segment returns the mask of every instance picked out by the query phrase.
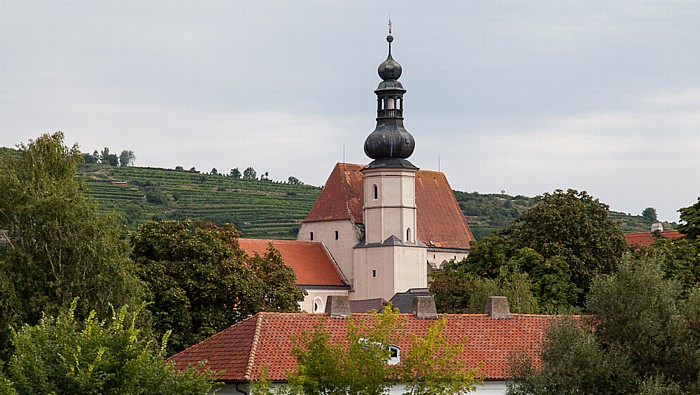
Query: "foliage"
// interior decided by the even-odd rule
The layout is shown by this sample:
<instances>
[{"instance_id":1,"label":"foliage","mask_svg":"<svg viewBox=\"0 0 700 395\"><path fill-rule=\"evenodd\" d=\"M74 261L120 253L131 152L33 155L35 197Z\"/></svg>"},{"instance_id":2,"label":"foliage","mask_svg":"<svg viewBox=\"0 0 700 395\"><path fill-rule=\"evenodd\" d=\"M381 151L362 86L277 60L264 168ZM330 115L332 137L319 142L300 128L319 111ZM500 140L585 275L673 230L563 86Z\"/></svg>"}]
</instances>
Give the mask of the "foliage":
<instances>
[{"instance_id":1,"label":"foliage","mask_svg":"<svg viewBox=\"0 0 700 395\"><path fill-rule=\"evenodd\" d=\"M443 304L450 298L451 289L463 288L476 279L483 278L493 279L501 286L510 282L509 276L519 276L519 288L530 286L540 312L549 313L568 311L572 308L581 307L593 276L599 273L611 273L626 249L626 244L618 227L608 216L608 207L584 192L556 190L553 194L545 194L537 198L537 204L514 220L510 226L473 244L467 259L452 264L450 269L441 275L453 278L440 280L449 285L439 288L435 283L432 288L438 302L448 313L478 308L471 300L464 299ZM506 287L498 292L508 293ZM461 305L453 302L467 303Z\"/></svg>"},{"instance_id":2,"label":"foliage","mask_svg":"<svg viewBox=\"0 0 700 395\"><path fill-rule=\"evenodd\" d=\"M143 337L137 325L137 317L141 309L129 314L125 306L114 312L110 320L102 321L97 318L93 310L83 322L75 319L75 302L69 309L56 317L46 316L35 326L26 325L12 337L16 349L7 368L8 376L18 394L47 394L51 393L82 394L207 394L213 385L211 372L198 373L196 367L181 371L175 370L171 364L164 364L164 347L158 347Z\"/></svg>"},{"instance_id":3,"label":"foliage","mask_svg":"<svg viewBox=\"0 0 700 395\"><path fill-rule=\"evenodd\" d=\"M134 162L136 157L135 156L134 152L130 150L123 150L119 156L119 162L120 166L124 167L128 166L133 165Z\"/></svg>"},{"instance_id":4,"label":"foliage","mask_svg":"<svg viewBox=\"0 0 700 395\"><path fill-rule=\"evenodd\" d=\"M138 301L144 287L135 274L134 266L128 257L128 245L125 240L126 232L110 217L100 216L92 203L81 190L82 186L75 178L77 164L82 159L76 145L70 148L63 145L63 134L59 132L52 135L43 135L36 140L20 146L20 156L0 156L0 228L7 231L8 243L0 252L0 354L8 352L9 340L8 326L18 327L21 323L36 324L44 313L53 314L68 306L75 297L80 297L78 312L84 314L95 309L100 317L105 317L110 312L110 305L121 305Z\"/></svg>"},{"instance_id":5,"label":"foliage","mask_svg":"<svg viewBox=\"0 0 700 395\"><path fill-rule=\"evenodd\" d=\"M230 176L236 179L240 179L242 175L239 169L237 168L232 168L230 172Z\"/></svg>"},{"instance_id":6,"label":"foliage","mask_svg":"<svg viewBox=\"0 0 700 395\"><path fill-rule=\"evenodd\" d=\"M303 185L304 183L297 178L292 176L288 177L288 184L295 185Z\"/></svg>"},{"instance_id":7,"label":"foliage","mask_svg":"<svg viewBox=\"0 0 700 395\"><path fill-rule=\"evenodd\" d=\"M657 222L657 213L655 209L651 207L646 207L642 212L642 217L644 217L646 221L647 220L649 224Z\"/></svg>"},{"instance_id":8,"label":"foliage","mask_svg":"<svg viewBox=\"0 0 700 395\"><path fill-rule=\"evenodd\" d=\"M687 299L678 299L679 289L675 282L665 278L661 262L646 257L638 260L629 259L613 275L599 275L593 282L587 304L588 310L594 315L587 319L576 320L566 319L555 322L547 332L540 356L543 363L539 367L521 356L512 363L512 375L517 379L510 387L509 394L568 394L579 393L602 394L641 393L695 394L700 391L700 333L700 289L695 287Z\"/></svg>"},{"instance_id":9,"label":"foliage","mask_svg":"<svg viewBox=\"0 0 700 395\"><path fill-rule=\"evenodd\" d=\"M303 299L303 290L296 288L294 275L290 268L284 265L278 251L271 249L263 256L247 257L237 244L238 232L230 225L219 227L211 223L193 223L189 220L178 221L146 222L132 237L133 259L140 266L142 278L147 285L152 303L148 308L152 313L155 331L160 335L172 330L171 344L167 347L169 353L179 351L208 337L248 316L260 311L297 311L299 301Z\"/></svg>"},{"instance_id":10,"label":"foliage","mask_svg":"<svg viewBox=\"0 0 700 395\"><path fill-rule=\"evenodd\" d=\"M245 169L243 173L243 179L246 180L256 180L257 178L257 174L255 170L251 167L249 167Z\"/></svg>"},{"instance_id":11,"label":"foliage","mask_svg":"<svg viewBox=\"0 0 700 395\"><path fill-rule=\"evenodd\" d=\"M297 360L297 371L288 376L289 394L384 394L393 383L404 383L408 394L461 394L472 390L477 382L477 369L468 369L454 358L464 349L462 344L450 344L443 335L445 320L440 320L430 327L426 335L413 337L408 350L402 350L401 363L392 366L386 363L390 357L389 345L403 334L404 319L389 305L379 314L375 315L373 323L367 326L356 325L350 317L345 342L335 343L321 325L310 333L303 333L295 342L293 352Z\"/></svg>"},{"instance_id":12,"label":"foliage","mask_svg":"<svg viewBox=\"0 0 700 395\"><path fill-rule=\"evenodd\" d=\"M117 166L119 162L119 158L114 154L110 154L110 151L108 147L106 147L101 151L100 156L100 163L103 164L107 164L113 166Z\"/></svg>"},{"instance_id":13,"label":"foliage","mask_svg":"<svg viewBox=\"0 0 700 395\"><path fill-rule=\"evenodd\" d=\"M680 215L680 219L682 224L678 226L678 230L686 235L692 239L696 239L700 237L700 198L698 198L698 202L691 206L679 209Z\"/></svg>"}]
</instances>

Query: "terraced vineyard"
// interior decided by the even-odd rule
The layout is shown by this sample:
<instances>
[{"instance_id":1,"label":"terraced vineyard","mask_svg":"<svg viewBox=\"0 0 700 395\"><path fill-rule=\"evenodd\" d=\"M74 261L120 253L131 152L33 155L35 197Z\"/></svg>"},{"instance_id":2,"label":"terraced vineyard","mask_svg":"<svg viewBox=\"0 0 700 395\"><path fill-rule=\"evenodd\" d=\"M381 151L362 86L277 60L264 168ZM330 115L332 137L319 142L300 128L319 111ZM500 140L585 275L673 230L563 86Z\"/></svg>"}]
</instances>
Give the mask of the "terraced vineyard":
<instances>
[{"instance_id":1,"label":"terraced vineyard","mask_svg":"<svg viewBox=\"0 0 700 395\"><path fill-rule=\"evenodd\" d=\"M95 198L100 211L107 213L114 212L123 217L127 226L133 230L146 220L175 219L191 218L197 220L210 220L220 224L232 223L247 237L276 238L280 239L295 238L300 223L311 208L320 192L320 187L268 181L235 179L231 177L179 170L132 167L115 167L93 164L82 164L79 169L79 175L83 180L89 194ZM497 229L508 226L509 222L535 203L535 199L522 196L470 193L456 191L455 195L476 238L480 239ZM649 224L643 217L611 212L611 216L618 222L624 232L643 232L649 230Z\"/></svg>"},{"instance_id":2,"label":"terraced vineyard","mask_svg":"<svg viewBox=\"0 0 700 395\"><path fill-rule=\"evenodd\" d=\"M230 177L202 174L194 172L152 168L126 167L116 167L82 164L79 170L79 176L83 180L88 193L96 200L100 211L105 213L114 212L122 216L129 229L134 229L147 220L191 218L197 220L209 220L218 223L232 223L247 237L295 238L300 223L311 208L320 192L320 188L306 185L298 185L269 181L235 179Z\"/></svg>"}]
</instances>

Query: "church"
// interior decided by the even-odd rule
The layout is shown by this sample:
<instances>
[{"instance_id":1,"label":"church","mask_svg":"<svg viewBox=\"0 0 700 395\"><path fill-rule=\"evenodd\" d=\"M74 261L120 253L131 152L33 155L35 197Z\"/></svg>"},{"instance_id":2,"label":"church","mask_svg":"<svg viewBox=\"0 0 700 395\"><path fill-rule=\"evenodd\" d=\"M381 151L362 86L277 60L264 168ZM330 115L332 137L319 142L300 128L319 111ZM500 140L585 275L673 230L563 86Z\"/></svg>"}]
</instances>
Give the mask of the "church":
<instances>
[{"instance_id":1,"label":"church","mask_svg":"<svg viewBox=\"0 0 700 395\"><path fill-rule=\"evenodd\" d=\"M374 92L377 96L376 129L365 139L364 152L372 161L366 165L340 163L336 164L315 204L301 225L296 241L261 240L241 239L241 247L249 254L262 253L270 242L280 251L285 262L295 271L298 285L309 293L300 307L309 312L324 312L327 297L333 295L347 296L351 301L378 300L388 301L396 294L428 287L430 273L452 259L461 260L467 256L473 236L444 174L420 169L409 161L417 142L404 126L404 95L406 91L399 80L403 68L391 55L393 36L388 34L388 58L378 66L378 74L382 80Z\"/></svg>"}]
</instances>

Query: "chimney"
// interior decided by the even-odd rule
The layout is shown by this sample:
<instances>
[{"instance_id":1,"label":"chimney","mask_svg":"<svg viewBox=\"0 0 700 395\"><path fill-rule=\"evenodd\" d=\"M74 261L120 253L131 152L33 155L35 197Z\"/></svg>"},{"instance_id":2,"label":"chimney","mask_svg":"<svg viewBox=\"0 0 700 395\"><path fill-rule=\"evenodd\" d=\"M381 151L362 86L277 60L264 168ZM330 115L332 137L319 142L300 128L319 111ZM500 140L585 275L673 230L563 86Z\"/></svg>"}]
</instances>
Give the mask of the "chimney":
<instances>
[{"instance_id":1,"label":"chimney","mask_svg":"<svg viewBox=\"0 0 700 395\"><path fill-rule=\"evenodd\" d=\"M659 232L663 232L664 231L663 224L660 222L656 222L651 225L650 233L653 233L657 231Z\"/></svg>"},{"instance_id":2,"label":"chimney","mask_svg":"<svg viewBox=\"0 0 700 395\"><path fill-rule=\"evenodd\" d=\"M512 317L509 310L509 305L507 297L503 296L489 296L486 305L485 314L489 315L491 318L498 319L507 319Z\"/></svg>"},{"instance_id":3,"label":"chimney","mask_svg":"<svg viewBox=\"0 0 700 395\"><path fill-rule=\"evenodd\" d=\"M423 319L434 319L438 318L436 310L435 302L432 296L415 296L413 299L413 306L412 311L416 318Z\"/></svg>"},{"instance_id":4,"label":"chimney","mask_svg":"<svg viewBox=\"0 0 700 395\"><path fill-rule=\"evenodd\" d=\"M351 315L351 311L349 303L349 298L345 295L329 295L327 299L325 312L330 314L331 317L336 318L344 318Z\"/></svg>"}]
</instances>

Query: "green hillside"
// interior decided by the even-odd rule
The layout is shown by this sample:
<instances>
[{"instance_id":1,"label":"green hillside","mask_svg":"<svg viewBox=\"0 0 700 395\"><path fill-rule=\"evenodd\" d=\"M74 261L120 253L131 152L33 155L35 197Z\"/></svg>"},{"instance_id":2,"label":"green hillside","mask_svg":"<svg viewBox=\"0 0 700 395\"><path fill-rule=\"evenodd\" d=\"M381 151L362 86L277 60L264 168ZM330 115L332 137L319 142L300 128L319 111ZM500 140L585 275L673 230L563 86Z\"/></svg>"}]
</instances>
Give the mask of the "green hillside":
<instances>
[{"instance_id":1,"label":"green hillside","mask_svg":"<svg viewBox=\"0 0 700 395\"><path fill-rule=\"evenodd\" d=\"M235 224L245 237L289 239L295 238L301 222L313 205L320 192L320 187L267 180L246 180L220 175L203 174L196 171L135 167L121 167L96 164L80 164L77 175L84 181L86 192L94 198L100 211L104 213L116 213L123 217L125 223L132 231L147 220L191 218L197 220L209 220L221 224L226 222ZM480 239L492 232L506 226L515 218L534 204L536 199L530 197L455 191L456 198L475 237ZM651 224L643 216L612 212L610 216L619 223L623 232L648 232ZM19 155L19 150L0 147L0 155ZM675 224L663 223L666 229L673 229Z\"/></svg>"},{"instance_id":2,"label":"green hillside","mask_svg":"<svg viewBox=\"0 0 700 395\"><path fill-rule=\"evenodd\" d=\"M173 219L188 218L235 224L245 237L278 238L294 238L301 222L311 208L320 192L320 188L306 185L294 185L277 181L245 180L219 175L212 175L180 170L133 167L117 167L94 164L82 164L79 169L79 175L84 181L88 193L93 196L102 212L116 212L122 215L128 227L134 229L146 220ZM507 226L509 222L534 204L534 198L501 194L484 194L455 191L456 198L476 238L479 239L497 229ZM617 220L624 232L641 232L649 230L650 225L644 217L612 212L611 216Z\"/></svg>"},{"instance_id":3,"label":"green hillside","mask_svg":"<svg viewBox=\"0 0 700 395\"><path fill-rule=\"evenodd\" d=\"M116 212L122 214L128 227L132 230L147 220L191 218L197 220L209 220L219 223L232 222L247 237L295 238L300 223L312 206L320 191L318 187L303 185L293 185L273 181L245 180L218 175L211 175L188 171L134 167L116 167L94 164L82 164L79 169L79 175L84 182L88 192L96 201L101 212Z\"/></svg>"}]
</instances>

